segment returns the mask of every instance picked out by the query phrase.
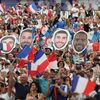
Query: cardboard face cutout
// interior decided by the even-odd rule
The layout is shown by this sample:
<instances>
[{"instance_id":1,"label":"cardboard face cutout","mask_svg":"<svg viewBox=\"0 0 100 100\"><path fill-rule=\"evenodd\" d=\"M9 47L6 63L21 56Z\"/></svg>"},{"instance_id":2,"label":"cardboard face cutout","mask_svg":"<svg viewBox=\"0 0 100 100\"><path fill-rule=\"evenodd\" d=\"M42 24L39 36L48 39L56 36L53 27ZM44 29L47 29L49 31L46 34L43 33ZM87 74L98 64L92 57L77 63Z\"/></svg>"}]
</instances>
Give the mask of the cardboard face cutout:
<instances>
[{"instance_id":1,"label":"cardboard face cutout","mask_svg":"<svg viewBox=\"0 0 100 100\"><path fill-rule=\"evenodd\" d=\"M79 32L75 33L74 38L72 44L73 42L73 48L76 53L81 53L86 49L88 42L88 37L86 32L84 31L77 31Z\"/></svg>"},{"instance_id":2,"label":"cardboard face cutout","mask_svg":"<svg viewBox=\"0 0 100 100\"><path fill-rule=\"evenodd\" d=\"M22 30L19 37L19 43L21 48L22 48L26 45L32 46L33 44L34 37L33 37L32 33L32 29L31 28L27 28L23 30ZM33 34L34 34L34 33L33 32Z\"/></svg>"},{"instance_id":3,"label":"cardboard face cutout","mask_svg":"<svg viewBox=\"0 0 100 100\"><path fill-rule=\"evenodd\" d=\"M63 50L67 45L69 41L69 36L70 36L68 31L64 29L58 29L54 32L52 40L54 48L57 50Z\"/></svg>"},{"instance_id":4,"label":"cardboard face cutout","mask_svg":"<svg viewBox=\"0 0 100 100\"><path fill-rule=\"evenodd\" d=\"M3 50L1 52L6 54L9 53L15 48L16 44L16 38L15 37L11 35L7 35L7 36L2 37L0 41L0 43L1 43L5 44L3 46ZM8 45L7 46L7 44L8 44Z\"/></svg>"}]
</instances>

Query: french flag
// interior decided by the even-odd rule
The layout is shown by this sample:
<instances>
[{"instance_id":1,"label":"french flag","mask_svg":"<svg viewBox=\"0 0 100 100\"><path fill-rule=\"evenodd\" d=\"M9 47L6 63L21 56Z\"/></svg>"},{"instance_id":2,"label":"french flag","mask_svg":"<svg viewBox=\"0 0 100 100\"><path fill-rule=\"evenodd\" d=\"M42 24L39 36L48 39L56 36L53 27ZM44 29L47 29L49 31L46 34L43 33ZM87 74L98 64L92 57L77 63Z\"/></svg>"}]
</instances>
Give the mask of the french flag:
<instances>
[{"instance_id":1,"label":"french flag","mask_svg":"<svg viewBox=\"0 0 100 100\"><path fill-rule=\"evenodd\" d=\"M37 52L36 48L33 47L33 49L32 47L28 55L28 61L33 61L36 53Z\"/></svg>"},{"instance_id":2,"label":"french flag","mask_svg":"<svg viewBox=\"0 0 100 100\"><path fill-rule=\"evenodd\" d=\"M100 43L98 42L94 42L89 44L88 45L87 51L90 52L91 51L92 52L96 52L100 50Z\"/></svg>"},{"instance_id":3,"label":"french flag","mask_svg":"<svg viewBox=\"0 0 100 100\"><path fill-rule=\"evenodd\" d=\"M9 51L11 48L10 44L8 43L0 43L0 49L4 51Z\"/></svg>"},{"instance_id":4,"label":"french flag","mask_svg":"<svg viewBox=\"0 0 100 100\"><path fill-rule=\"evenodd\" d=\"M47 57L44 52L43 53L40 49L36 54L35 57L34 62L30 62L28 63L29 73L32 74L33 72L33 75L37 73L43 73L45 69L49 66L49 62Z\"/></svg>"},{"instance_id":5,"label":"french flag","mask_svg":"<svg viewBox=\"0 0 100 100\"><path fill-rule=\"evenodd\" d=\"M38 66L37 69L38 72L41 73L49 66L49 62L47 57L43 51L39 50L36 55L35 58L35 60L34 61L37 66Z\"/></svg>"},{"instance_id":6,"label":"french flag","mask_svg":"<svg viewBox=\"0 0 100 100\"><path fill-rule=\"evenodd\" d=\"M28 12L36 13L38 10L37 5L36 7L35 3L32 3L27 9Z\"/></svg>"},{"instance_id":7,"label":"french flag","mask_svg":"<svg viewBox=\"0 0 100 100\"><path fill-rule=\"evenodd\" d=\"M81 93L87 96L93 91L94 91L95 87L96 87L96 83L91 81L92 80L85 79L87 78L80 77L75 75L74 77L73 75L72 86L72 91L77 93Z\"/></svg>"},{"instance_id":8,"label":"french flag","mask_svg":"<svg viewBox=\"0 0 100 100\"><path fill-rule=\"evenodd\" d=\"M0 9L2 12L3 14L5 11L5 6L2 2L0 5Z\"/></svg>"},{"instance_id":9,"label":"french flag","mask_svg":"<svg viewBox=\"0 0 100 100\"><path fill-rule=\"evenodd\" d=\"M26 63L27 65L28 61L24 59L20 59L20 61L17 66L18 67L23 67Z\"/></svg>"},{"instance_id":10,"label":"french flag","mask_svg":"<svg viewBox=\"0 0 100 100\"><path fill-rule=\"evenodd\" d=\"M34 76L38 73L37 69L37 65L33 62L28 62L28 72L30 76Z\"/></svg>"},{"instance_id":11,"label":"french flag","mask_svg":"<svg viewBox=\"0 0 100 100\"><path fill-rule=\"evenodd\" d=\"M28 63L28 58L27 60L30 50L31 52L31 50L30 46L26 45L25 45L22 50L18 53L17 57L20 58L21 58L19 64L18 63L17 67L22 67L26 64Z\"/></svg>"},{"instance_id":12,"label":"french flag","mask_svg":"<svg viewBox=\"0 0 100 100\"><path fill-rule=\"evenodd\" d=\"M17 57L20 58L26 59L28 55L31 50L30 46L26 45L25 45L22 50L18 53Z\"/></svg>"},{"instance_id":13,"label":"french flag","mask_svg":"<svg viewBox=\"0 0 100 100\"><path fill-rule=\"evenodd\" d=\"M24 46L22 50L18 53L17 57L20 58L21 58L21 59L17 67L22 67L30 61L33 61L34 60L34 56L36 53L36 49L34 48L30 48L30 46Z\"/></svg>"},{"instance_id":14,"label":"french flag","mask_svg":"<svg viewBox=\"0 0 100 100\"><path fill-rule=\"evenodd\" d=\"M49 63L50 67L50 69L58 69L57 62L57 58L56 54L52 53L54 54L49 55L48 58Z\"/></svg>"}]
</instances>

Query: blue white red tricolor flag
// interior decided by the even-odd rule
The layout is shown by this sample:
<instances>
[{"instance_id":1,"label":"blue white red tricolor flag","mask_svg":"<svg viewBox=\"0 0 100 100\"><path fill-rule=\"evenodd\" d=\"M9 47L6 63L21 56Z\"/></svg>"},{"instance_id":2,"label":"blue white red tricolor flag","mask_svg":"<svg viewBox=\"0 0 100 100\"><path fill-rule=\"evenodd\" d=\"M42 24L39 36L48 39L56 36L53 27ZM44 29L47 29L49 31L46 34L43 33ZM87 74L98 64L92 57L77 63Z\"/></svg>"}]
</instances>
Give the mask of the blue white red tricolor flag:
<instances>
[{"instance_id":1,"label":"blue white red tricolor flag","mask_svg":"<svg viewBox=\"0 0 100 100\"><path fill-rule=\"evenodd\" d=\"M39 73L43 73L45 69L49 66L49 62L47 57L43 51L39 50L36 54L35 57L34 62L29 62L28 65L29 70L29 74L34 74L32 75Z\"/></svg>"},{"instance_id":2,"label":"blue white red tricolor flag","mask_svg":"<svg viewBox=\"0 0 100 100\"><path fill-rule=\"evenodd\" d=\"M37 5L36 7L35 3L32 3L27 9L28 12L36 13L38 10Z\"/></svg>"},{"instance_id":3,"label":"blue white red tricolor flag","mask_svg":"<svg viewBox=\"0 0 100 100\"><path fill-rule=\"evenodd\" d=\"M26 59L28 55L31 50L30 46L26 45L25 45L22 50L18 53L17 57L20 58Z\"/></svg>"},{"instance_id":4,"label":"blue white red tricolor flag","mask_svg":"<svg viewBox=\"0 0 100 100\"><path fill-rule=\"evenodd\" d=\"M37 50L34 48L30 48L30 46L24 46L22 50L18 53L17 57L20 58L21 58L21 59L17 67L21 67L28 63L29 61L33 61L34 59L34 55L36 54Z\"/></svg>"},{"instance_id":5,"label":"blue white red tricolor flag","mask_svg":"<svg viewBox=\"0 0 100 100\"><path fill-rule=\"evenodd\" d=\"M8 43L0 43L0 49L4 51L9 51L11 48L10 44Z\"/></svg>"},{"instance_id":6,"label":"blue white red tricolor flag","mask_svg":"<svg viewBox=\"0 0 100 100\"><path fill-rule=\"evenodd\" d=\"M37 69L37 65L33 62L28 62L28 72L30 76L33 76L37 74L38 73Z\"/></svg>"},{"instance_id":7,"label":"blue white red tricolor flag","mask_svg":"<svg viewBox=\"0 0 100 100\"><path fill-rule=\"evenodd\" d=\"M81 93L87 96L93 91L94 91L95 87L96 87L96 83L91 81L92 80L87 80L89 79L85 78L78 76L73 76L72 85L72 91L77 93Z\"/></svg>"}]
</instances>

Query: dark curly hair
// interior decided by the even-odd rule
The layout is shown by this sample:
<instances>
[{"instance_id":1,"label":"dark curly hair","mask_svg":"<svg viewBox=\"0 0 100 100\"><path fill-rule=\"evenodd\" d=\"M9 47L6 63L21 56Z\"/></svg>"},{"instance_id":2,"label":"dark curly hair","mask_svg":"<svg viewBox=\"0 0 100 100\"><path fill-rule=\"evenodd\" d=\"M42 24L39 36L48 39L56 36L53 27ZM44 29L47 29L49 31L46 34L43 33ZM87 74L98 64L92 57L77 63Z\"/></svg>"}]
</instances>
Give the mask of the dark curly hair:
<instances>
[{"instance_id":1,"label":"dark curly hair","mask_svg":"<svg viewBox=\"0 0 100 100\"><path fill-rule=\"evenodd\" d=\"M61 63L62 63L62 67L66 66L65 65L64 61L62 60L60 61L58 61L57 65L59 68L60 64Z\"/></svg>"},{"instance_id":2,"label":"dark curly hair","mask_svg":"<svg viewBox=\"0 0 100 100\"><path fill-rule=\"evenodd\" d=\"M33 83L36 85L37 89L37 93L41 93L41 89L39 84L37 80L32 80L34 81L30 84L29 91L30 92L31 87Z\"/></svg>"}]
</instances>

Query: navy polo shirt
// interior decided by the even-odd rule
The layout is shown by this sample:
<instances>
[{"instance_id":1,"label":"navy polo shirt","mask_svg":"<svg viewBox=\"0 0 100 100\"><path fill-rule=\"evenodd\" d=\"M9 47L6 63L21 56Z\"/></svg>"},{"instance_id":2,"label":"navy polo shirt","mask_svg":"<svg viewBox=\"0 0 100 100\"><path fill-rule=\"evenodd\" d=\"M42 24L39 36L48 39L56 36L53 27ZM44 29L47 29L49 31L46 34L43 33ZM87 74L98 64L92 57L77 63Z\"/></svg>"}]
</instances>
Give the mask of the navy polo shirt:
<instances>
[{"instance_id":1,"label":"navy polo shirt","mask_svg":"<svg viewBox=\"0 0 100 100\"><path fill-rule=\"evenodd\" d=\"M15 95L16 99L18 99L25 100L26 96L29 91L29 85L28 84L24 85L23 85L20 83L16 82L15 85L16 94Z\"/></svg>"}]
</instances>

